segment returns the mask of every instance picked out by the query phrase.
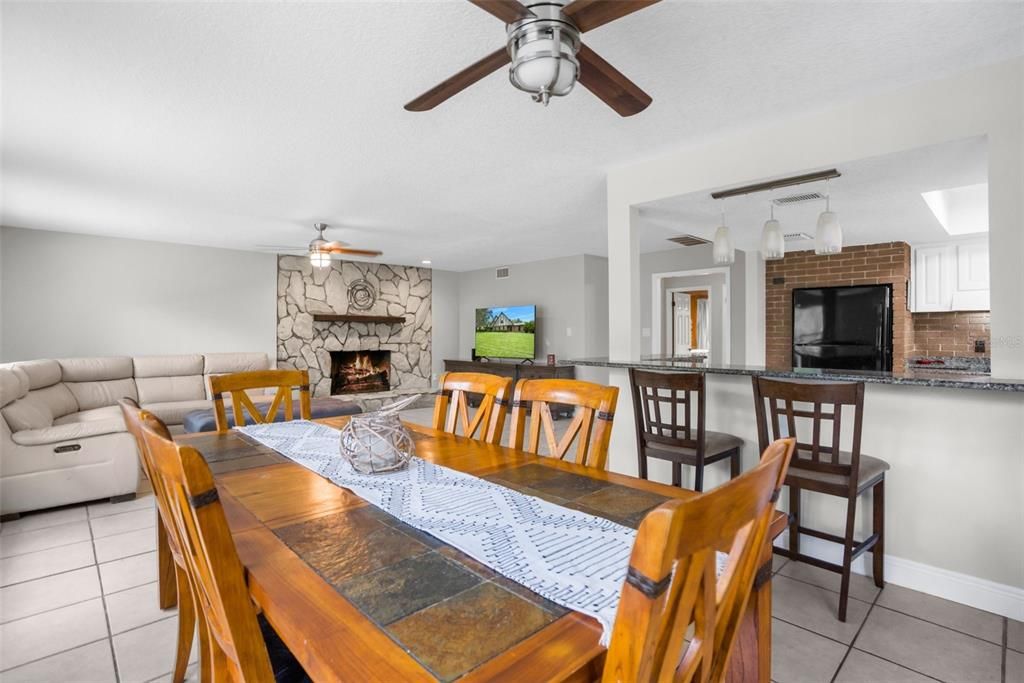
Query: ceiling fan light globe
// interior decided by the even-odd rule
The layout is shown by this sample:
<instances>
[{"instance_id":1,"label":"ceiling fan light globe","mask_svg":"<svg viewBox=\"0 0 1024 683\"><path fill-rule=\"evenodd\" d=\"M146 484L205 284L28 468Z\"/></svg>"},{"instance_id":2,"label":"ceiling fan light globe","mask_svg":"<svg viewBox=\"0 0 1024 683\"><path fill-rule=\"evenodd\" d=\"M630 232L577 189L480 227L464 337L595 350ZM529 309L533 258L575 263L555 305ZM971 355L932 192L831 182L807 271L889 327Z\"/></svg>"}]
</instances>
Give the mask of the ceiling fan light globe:
<instances>
[{"instance_id":1,"label":"ceiling fan light globe","mask_svg":"<svg viewBox=\"0 0 1024 683\"><path fill-rule=\"evenodd\" d=\"M843 235L837 213L830 211L824 211L819 215L815 237L815 255L827 255L841 253L843 244Z\"/></svg>"},{"instance_id":2,"label":"ceiling fan light globe","mask_svg":"<svg viewBox=\"0 0 1024 683\"><path fill-rule=\"evenodd\" d=\"M516 50L513 63L510 69L510 77L516 87L527 92L536 93L546 90L553 96L564 96L572 90L578 75L578 67L571 50L563 40L560 47L552 38L542 38L527 43Z\"/></svg>"},{"instance_id":3,"label":"ceiling fan light globe","mask_svg":"<svg viewBox=\"0 0 1024 683\"><path fill-rule=\"evenodd\" d=\"M761 252L764 260L777 260L785 257L785 244L784 235L779 221L775 219L767 220L763 229L761 240Z\"/></svg>"},{"instance_id":4,"label":"ceiling fan light globe","mask_svg":"<svg viewBox=\"0 0 1024 683\"><path fill-rule=\"evenodd\" d=\"M309 252L309 258L313 267L320 268L330 267L331 262L331 258L329 253L316 250Z\"/></svg>"}]
</instances>

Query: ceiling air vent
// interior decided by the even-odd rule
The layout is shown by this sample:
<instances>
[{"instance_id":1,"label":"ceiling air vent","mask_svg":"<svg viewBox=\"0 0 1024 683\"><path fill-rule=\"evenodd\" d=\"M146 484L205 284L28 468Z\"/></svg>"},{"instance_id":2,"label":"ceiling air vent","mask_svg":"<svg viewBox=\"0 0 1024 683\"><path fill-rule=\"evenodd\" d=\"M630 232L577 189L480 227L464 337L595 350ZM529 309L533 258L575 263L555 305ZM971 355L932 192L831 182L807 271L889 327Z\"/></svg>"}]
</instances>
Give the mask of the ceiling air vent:
<instances>
[{"instance_id":1,"label":"ceiling air vent","mask_svg":"<svg viewBox=\"0 0 1024 683\"><path fill-rule=\"evenodd\" d=\"M507 267L497 267L496 270L496 279L505 279L510 277L510 269Z\"/></svg>"},{"instance_id":2,"label":"ceiling air vent","mask_svg":"<svg viewBox=\"0 0 1024 683\"><path fill-rule=\"evenodd\" d=\"M710 244L709 240L689 234L668 238L668 241L684 246L698 246L704 244Z\"/></svg>"},{"instance_id":3,"label":"ceiling air vent","mask_svg":"<svg viewBox=\"0 0 1024 683\"><path fill-rule=\"evenodd\" d=\"M784 234L784 239L786 242L808 240L812 240L813 238L810 234L802 232L797 232L793 233L788 233Z\"/></svg>"},{"instance_id":4,"label":"ceiling air vent","mask_svg":"<svg viewBox=\"0 0 1024 683\"><path fill-rule=\"evenodd\" d=\"M818 192L811 192L792 195L791 196L775 198L773 201L775 205L788 205L792 204L816 201L824 201L826 196Z\"/></svg>"}]
</instances>

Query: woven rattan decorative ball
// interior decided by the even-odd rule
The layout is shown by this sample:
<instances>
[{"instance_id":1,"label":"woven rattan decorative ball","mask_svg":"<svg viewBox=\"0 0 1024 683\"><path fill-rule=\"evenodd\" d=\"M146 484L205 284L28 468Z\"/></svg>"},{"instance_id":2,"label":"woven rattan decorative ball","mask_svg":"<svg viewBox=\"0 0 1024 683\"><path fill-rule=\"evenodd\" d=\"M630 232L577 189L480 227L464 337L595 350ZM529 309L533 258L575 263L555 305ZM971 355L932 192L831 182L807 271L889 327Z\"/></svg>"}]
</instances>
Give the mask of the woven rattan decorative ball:
<instances>
[{"instance_id":1,"label":"woven rattan decorative ball","mask_svg":"<svg viewBox=\"0 0 1024 683\"><path fill-rule=\"evenodd\" d=\"M358 472L365 474L383 473L403 468L415 453L414 443L410 434L401 422L398 411L415 401L419 396L413 396L370 413L353 415L340 432L340 454Z\"/></svg>"}]
</instances>

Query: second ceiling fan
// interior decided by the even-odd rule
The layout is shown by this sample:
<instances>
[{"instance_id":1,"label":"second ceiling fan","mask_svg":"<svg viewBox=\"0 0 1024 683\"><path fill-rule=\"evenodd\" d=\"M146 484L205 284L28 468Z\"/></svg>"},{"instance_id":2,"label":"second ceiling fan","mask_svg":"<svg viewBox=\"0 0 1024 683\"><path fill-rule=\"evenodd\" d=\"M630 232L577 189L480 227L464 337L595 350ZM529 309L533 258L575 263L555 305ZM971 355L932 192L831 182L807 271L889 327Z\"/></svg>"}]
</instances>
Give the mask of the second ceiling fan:
<instances>
[{"instance_id":1,"label":"second ceiling fan","mask_svg":"<svg viewBox=\"0 0 1024 683\"><path fill-rule=\"evenodd\" d=\"M660 0L572 0L566 4L550 0L522 4L517 0L468 0L506 23L507 45L469 66L405 105L408 111L427 111L507 64L511 64L509 75L514 86L531 94L534 100L547 105L550 97L568 95L577 81L623 117L644 111L653 98L579 40L581 34L654 4Z\"/></svg>"}]
</instances>

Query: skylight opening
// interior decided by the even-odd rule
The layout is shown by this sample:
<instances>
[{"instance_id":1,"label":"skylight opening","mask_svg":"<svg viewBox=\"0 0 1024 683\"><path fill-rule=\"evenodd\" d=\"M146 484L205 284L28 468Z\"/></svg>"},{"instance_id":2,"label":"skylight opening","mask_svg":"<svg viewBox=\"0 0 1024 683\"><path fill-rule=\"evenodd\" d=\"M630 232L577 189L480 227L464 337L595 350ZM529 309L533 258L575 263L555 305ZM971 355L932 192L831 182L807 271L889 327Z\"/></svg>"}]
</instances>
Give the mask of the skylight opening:
<instances>
[{"instance_id":1,"label":"skylight opening","mask_svg":"<svg viewBox=\"0 0 1024 683\"><path fill-rule=\"evenodd\" d=\"M988 204L988 183L977 184L921 193L922 197L944 230L952 236L989 232Z\"/></svg>"}]
</instances>

